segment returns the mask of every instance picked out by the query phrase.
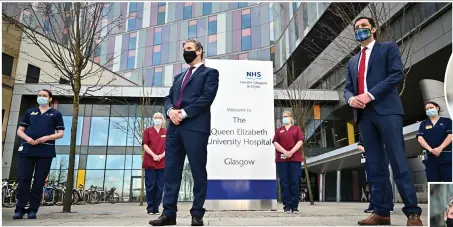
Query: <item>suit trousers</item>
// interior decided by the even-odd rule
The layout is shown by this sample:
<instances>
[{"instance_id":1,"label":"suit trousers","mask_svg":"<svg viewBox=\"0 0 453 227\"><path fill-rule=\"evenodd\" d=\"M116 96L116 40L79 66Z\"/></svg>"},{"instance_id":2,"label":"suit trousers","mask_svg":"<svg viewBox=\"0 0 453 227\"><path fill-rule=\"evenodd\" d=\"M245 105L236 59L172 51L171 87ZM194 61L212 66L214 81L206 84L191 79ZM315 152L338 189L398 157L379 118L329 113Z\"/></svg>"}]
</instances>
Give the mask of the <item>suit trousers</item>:
<instances>
[{"instance_id":1,"label":"suit trousers","mask_svg":"<svg viewBox=\"0 0 453 227\"><path fill-rule=\"evenodd\" d=\"M163 214L170 217L176 217L177 209L177 204L182 177L185 158L187 153L187 155L194 181L194 185L193 189L194 197L193 205L190 211L192 216L201 218L204 216L205 210L203 207L205 202L207 190L207 172L206 168L207 160L207 149L209 134L183 129L177 126L171 133L167 133L166 138L166 161L164 177L164 181Z\"/></svg>"},{"instance_id":2,"label":"suit trousers","mask_svg":"<svg viewBox=\"0 0 453 227\"><path fill-rule=\"evenodd\" d=\"M364 110L359 111L359 117L358 121L361 134L366 153L368 169L367 174L372 184L371 195L371 201L375 207L374 212L381 216L388 217L393 206L393 203L391 198L392 188L389 177L388 162L391 164L395 182L401 197L405 205L402 210L406 216L413 214L421 215L422 211L417 204L417 199L412 177L412 173L408 166L408 162L406 158L403 131L403 120L402 115L381 115L374 111L372 105L368 105Z\"/></svg>"}]
</instances>

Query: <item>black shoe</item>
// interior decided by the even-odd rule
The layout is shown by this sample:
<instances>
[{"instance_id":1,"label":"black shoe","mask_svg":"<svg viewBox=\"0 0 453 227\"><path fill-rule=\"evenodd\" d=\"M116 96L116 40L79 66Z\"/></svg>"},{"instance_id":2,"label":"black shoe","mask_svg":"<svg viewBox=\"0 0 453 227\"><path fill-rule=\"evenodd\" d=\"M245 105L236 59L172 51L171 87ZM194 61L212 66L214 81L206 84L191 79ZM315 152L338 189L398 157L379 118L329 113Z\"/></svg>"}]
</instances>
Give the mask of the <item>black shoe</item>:
<instances>
[{"instance_id":1,"label":"black shoe","mask_svg":"<svg viewBox=\"0 0 453 227\"><path fill-rule=\"evenodd\" d=\"M298 209L292 209L292 213L295 214L299 214L300 213Z\"/></svg>"},{"instance_id":2,"label":"black shoe","mask_svg":"<svg viewBox=\"0 0 453 227\"><path fill-rule=\"evenodd\" d=\"M153 226L161 226L176 225L176 218L171 218L165 215L161 215L158 219L149 221L149 224Z\"/></svg>"},{"instance_id":3,"label":"black shoe","mask_svg":"<svg viewBox=\"0 0 453 227\"><path fill-rule=\"evenodd\" d=\"M373 210L369 208L365 210L364 209L364 213L373 213Z\"/></svg>"},{"instance_id":4,"label":"black shoe","mask_svg":"<svg viewBox=\"0 0 453 227\"><path fill-rule=\"evenodd\" d=\"M203 218L193 217L192 216L192 221L191 226L202 226L204 225Z\"/></svg>"}]
</instances>

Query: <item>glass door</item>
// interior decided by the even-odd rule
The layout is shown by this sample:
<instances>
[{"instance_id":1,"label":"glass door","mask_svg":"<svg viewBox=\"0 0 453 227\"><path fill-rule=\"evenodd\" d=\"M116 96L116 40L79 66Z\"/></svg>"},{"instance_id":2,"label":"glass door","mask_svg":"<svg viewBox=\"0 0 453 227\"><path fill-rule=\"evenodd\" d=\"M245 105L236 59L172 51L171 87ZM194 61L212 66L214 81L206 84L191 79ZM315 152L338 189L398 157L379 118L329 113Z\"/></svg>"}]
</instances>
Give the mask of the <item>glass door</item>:
<instances>
[{"instance_id":1,"label":"glass door","mask_svg":"<svg viewBox=\"0 0 453 227\"><path fill-rule=\"evenodd\" d=\"M138 202L140 201L141 183L141 176L131 176L130 193L129 198L129 202ZM145 189L144 187L144 195L146 194Z\"/></svg>"}]
</instances>

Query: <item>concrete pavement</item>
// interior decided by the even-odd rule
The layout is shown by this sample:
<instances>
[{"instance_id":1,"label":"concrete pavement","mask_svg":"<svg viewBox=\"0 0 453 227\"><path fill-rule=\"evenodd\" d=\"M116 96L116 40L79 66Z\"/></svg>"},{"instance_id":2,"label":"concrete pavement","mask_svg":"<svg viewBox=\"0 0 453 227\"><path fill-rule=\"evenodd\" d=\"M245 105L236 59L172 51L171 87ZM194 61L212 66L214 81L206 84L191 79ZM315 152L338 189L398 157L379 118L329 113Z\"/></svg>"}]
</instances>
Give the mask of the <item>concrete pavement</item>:
<instances>
[{"instance_id":1,"label":"concrete pavement","mask_svg":"<svg viewBox=\"0 0 453 227\"><path fill-rule=\"evenodd\" d=\"M278 211L218 211L206 212L204 219L205 225L216 226L308 226L356 226L358 221L368 216L362 211L369 205L365 203L316 203L312 206L307 203L301 203L299 209L301 214L284 214L280 203ZM62 206L45 206L40 208L37 220L28 220L26 214L23 220L11 220L15 208L2 208L2 222L3 226L114 226L149 226L148 221L159 216L146 215L145 206L140 206L136 203L121 203L114 204L78 205L72 206L73 213L61 213ZM178 225L186 226L190 225L191 220L189 211L192 203L179 203ZM395 204L395 211L392 215L392 225L406 226L406 219L401 210L403 204ZM425 225L428 225L427 210L427 204L421 204L423 211L422 219Z\"/></svg>"}]
</instances>

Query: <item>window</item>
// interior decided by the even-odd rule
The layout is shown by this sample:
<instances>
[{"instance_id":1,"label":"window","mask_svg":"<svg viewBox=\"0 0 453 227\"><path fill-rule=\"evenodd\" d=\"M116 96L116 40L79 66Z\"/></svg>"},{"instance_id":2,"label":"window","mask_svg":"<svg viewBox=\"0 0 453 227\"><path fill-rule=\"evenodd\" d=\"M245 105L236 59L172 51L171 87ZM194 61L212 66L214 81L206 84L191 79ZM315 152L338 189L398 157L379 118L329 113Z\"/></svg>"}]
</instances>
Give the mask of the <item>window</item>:
<instances>
[{"instance_id":1,"label":"window","mask_svg":"<svg viewBox=\"0 0 453 227\"><path fill-rule=\"evenodd\" d=\"M65 128L64 132L65 136L62 138L55 141L55 145L64 145L68 146L70 145L70 141L72 125L72 116L63 116L63 120ZM76 138L76 145L80 145L81 144L82 136L82 132L84 124L83 125L84 118L82 117L78 117L78 124Z\"/></svg>"},{"instance_id":2,"label":"window","mask_svg":"<svg viewBox=\"0 0 453 227\"><path fill-rule=\"evenodd\" d=\"M213 17L209 17L208 28L208 35L216 34L217 32L217 16L211 16Z\"/></svg>"},{"instance_id":3,"label":"window","mask_svg":"<svg viewBox=\"0 0 453 227\"><path fill-rule=\"evenodd\" d=\"M209 2L204 2L203 5L203 16L207 15L212 14L212 4L211 2L207 3Z\"/></svg>"},{"instance_id":4,"label":"window","mask_svg":"<svg viewBox=\"0 0 453 227\"><path fill-rule=\"evenodd\" d=\"M246 50L250 50L251 48L251 33L250 35L251 29L249 28L242 30L241 45L241 50L245 51Z\"/></svg>"},{"instance_id":5,"label":"window","mask_svg":"<svg viewBox=\"0 0 453 227\"><path fill-rule=\"evenodd\" d=\"M130 50L128 56L127 69L133 69L135 66L135 50Z\"/></svg>"},{"instance_id":6,"label":"window","mask_svg":"<svg viewBox=\"0 0 453 227\"><path fill-rule=\"evenodd\" d=\"M250 28L251 26L251 16L250 9L244 9L246 10L242 10L242 26L243 30L245 28Z\"/></svg>"},{"instance_id":7,"label":"window","mask_svg":"<svg viewBox=\"0 0 453 227\"><path fill-rule=\"evenodd\" d=\"M197 35L197 21L195 20L191 20L190 22L189 20L188 34L189 38L195 38Z\"/></svg>"},{"instance_id":8,"label":"window","mask_svg":"<svg viewBox=\"0 0 453 227\"><path fill-rule=\"evenodd\" d=\"M130 33L129 36L129 50L134 50L136 49L136 45L137 37L136 38L137 33L135 31L134 33Z\"/></svg>"},{"instance_id":9,"label":"window","mask_svg":"<svg viewBox=\"0 0 453 227\"><path fill-rule=\"evenodd\" d=\"M165 6L166 4L166 2L158 2L158 6Z\"/></svg>"},{"instance_id":10,"label":"window","mask_svg":"<svg viewBox=\"0 0 453 227\"><path fill-rule=\"evenodd\" d=\"M215 35L210 35L208 38L208 48L207 53L208 57L217 55L217 39L216 41L217 36Z\"/></svg>"},{"instance_id":11,"label":"window","mask_svg":"<svg viewBox=\"0 0 453 227\"><path fill-rule=\"evenodd\" d=\"M128 125L127 118L123 117L111 117L110 120L110 128L108 140L108 145L111 146L126 146L126 144ZM124 155L124 151L123 149L123 153Z\"/></svg>"},{"instance_id":12,"label":"window","mask_svg":"<svg viewBox=\"0 0 453 227\"><path fill-rule=\"evenodd\" d=\"M292 6L293 12L294 15L297 11L298 5L297 7L297 2L292 2Z\"/></svg>"},{"instance_id":13,"label":"window","mask_svg":"<svg viewBox=\"0 0 453 227\"><path fill-rule=\"evenodd\" d=\"M59 84L69 84L69 81L66 79L62 77L60 77Z\"/></svg>"},{"instance_id":14,"label":"window","mask_svg":"<svg viewBox=\"0 0 453 227\"><path fill-rule=\"evenodd\" d=\"M162 27L157 27L159 28L155 28L154 33L154 45L158 45L162 44L162 39L161 41L162 35Z\"/></svg>"},{"instance_id":15,"label":"window","mask_svg":"<svg viewBox=\"0 0 453 227\"><path fill-rule=\"evenodd\" d=\"M183 18L184 20L192 18L192 3L190 2L185 2L184 5Z\"/></svg>"},{"instance_id":16,"label":"window","mask_svg":"<svg viewBox=\"0 0 453 227\"><path fill-rule=\"evenodd\" d=\"M107 144L108 133L109 123L109 118L107 117L92 117L91 120L90 128L89 145L92 146L106 146Z\"/></svg>"},{"instance_id":17,"label":"window","mask_svg":"<svg viewBox=\"0 0 453 227\"><path fill-rule=\"evenodd\" d=\"M305 2L306 3L302 3L302 6L303 24L305 30L308 26L308 14L307 3Z\"/></svg>"},{"instance_id":18,"label":"window","mask_svg":"<svg viewBox=\"0 0 453 227\"><path fill-rule=\"evenodd\" d=\"M13 63L15 58L7 54L3 53L2 54L2 75L4 75L11 76L12 72Z\"/></svg>"},{"instance_id":19,"label":"window","mask_svg":"<svg viewBox=\"0 0 453 227\"><path fill-rule=\"evenodd\" d=\"M39 67L34 66L30 64L28 64L27 72L26 77L26 83L39 83L40 69Z\"/></svg>"},{"instance_id":20,"label":"window","mask_svg":"<svg viewBox=\"0 0 453 227\"><path fill-rule=\"evenodd\" d=\"M239 8L247 7L248 5L248 3L246 2L239 2L238 5Z\"/></svg>"},{"instance_id":21,"label":"window","mask_svg":"<svg viewBox=\"0 0 453 227\"><path fill-rule=\"evenodd\" d=\"M244 54L239 54L238 59L241 60L247 60L248 58L248 53L242 53Z\"/></svg>"},{"instance_id":22,"label":"window","mask_svg":"<svg viewBox=\"0 0 453 227\"><path fill-rule=\"evenodd\" d=\"M131 31L136 29L136 13L134 12L135 13L131 13L129 14L128 25L128 31Z\"/></svg>"},{"instance_id":23,"label":"window","mask_svg":"<svg viewBox=\"0 0 453 227\"><path fill-rule=\"evenodd\" d=\"M161 54L160 49L161 51L161 47L160 45L156 45L155 47L154 45L153 51L153 55L152 62L153 60L153 65L159 65L160 63Z\"/></svg>"},{"instance_id":24,"label":"window","mask_svg":"<svg viewBox=\"0 0 453 227\"><path fill-rule=\"evenodd\" d=\"M130 2L129 5L129 12L136 12L137 10L137 3L135 2Z\"/></svg>"},{"instance_id":25,"label":"window","mask_svg":"<svg viewBox=\"0 0 453 227\"><path fill-rule=\"evenodd\" d=\"M162 86L162 67L156 67L155 70L153 80L153 86Z\"/></svg>"},{"instance_id":26,"label":"window","mask_svg":"<svg viewBox=\"0 0 453 227\"><path fill-rule=\"evenodd\" d=\"M166 7L164 6L159 6L157 18L157 24L160 25L164 24L165 23L165 19Z\"/></svg>"}]
</instances>

